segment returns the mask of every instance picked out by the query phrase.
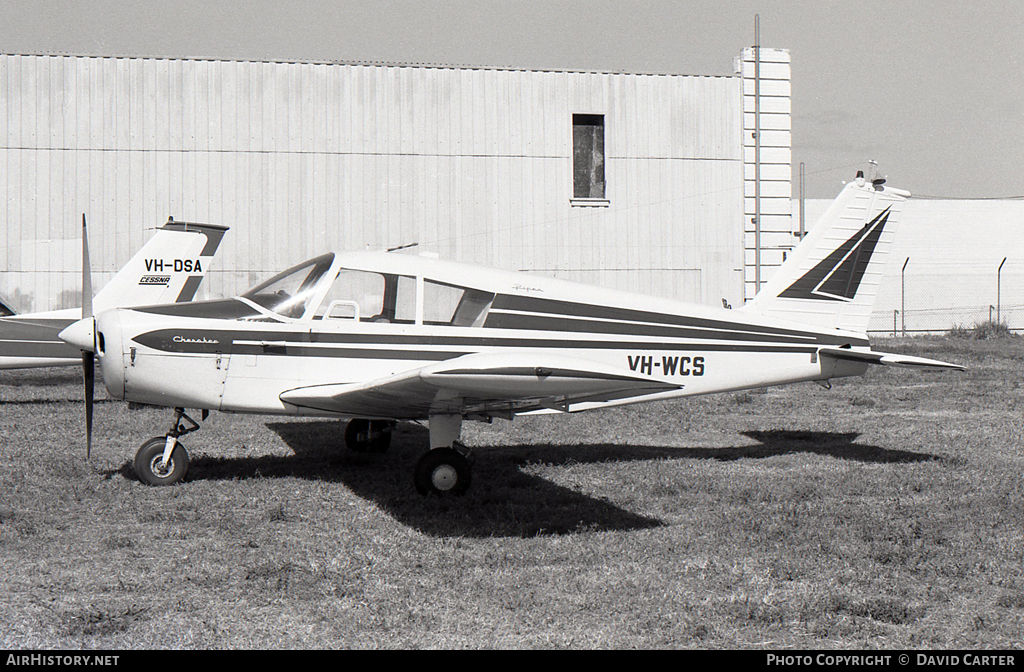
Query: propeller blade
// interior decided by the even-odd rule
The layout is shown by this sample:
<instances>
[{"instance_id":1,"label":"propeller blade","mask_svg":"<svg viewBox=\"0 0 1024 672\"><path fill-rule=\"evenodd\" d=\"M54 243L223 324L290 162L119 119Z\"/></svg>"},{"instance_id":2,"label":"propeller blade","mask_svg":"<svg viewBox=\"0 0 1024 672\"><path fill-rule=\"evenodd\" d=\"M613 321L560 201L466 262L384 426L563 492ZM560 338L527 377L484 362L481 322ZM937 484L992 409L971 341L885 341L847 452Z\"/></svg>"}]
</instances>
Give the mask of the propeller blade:
<instances>
[{"instance_id":1,"label":"propeller blade","mask_svg":"<svg viewBox=\"0 0 1024 672\"><path fill-rule=\"evenodd\" d=\"M92 343L90 349L82 349L82 359L85 389L86 411L86 425L87 459L91 457L92 432L95 378L95 367L96 335L95 320L93 320L90 339ZM91 278L91 267L88 243L86 217L83 212L82 219L82 266L83 270L82 287L82 318L93 318L93 298Z\"/></svg>"},{"instance_id":2,"label":"propeller blade","mask_svg":"<svg viewBox=\"0 0 1024 672\"><path fill-rule=\"evenodd\" d=\"M92 430L93 418L94 392L95 377L94 370L94 353L90 352L83 352L82 357L85 385L86 419L87 459L91 456Z\"/></svg>"},{"instance_id":3,"label":"propeller blade","mask_svg":"<svg viewBox=\"0 0 1024 672\"><path fill-rule=\"evenodd\" d=\"M86 216L83 212L82 219L83 259L82 308L82 318L91 317L93 313L92 300L93 298L91 280L91 268L87 236Z\"/></svg>"}]
</instances>

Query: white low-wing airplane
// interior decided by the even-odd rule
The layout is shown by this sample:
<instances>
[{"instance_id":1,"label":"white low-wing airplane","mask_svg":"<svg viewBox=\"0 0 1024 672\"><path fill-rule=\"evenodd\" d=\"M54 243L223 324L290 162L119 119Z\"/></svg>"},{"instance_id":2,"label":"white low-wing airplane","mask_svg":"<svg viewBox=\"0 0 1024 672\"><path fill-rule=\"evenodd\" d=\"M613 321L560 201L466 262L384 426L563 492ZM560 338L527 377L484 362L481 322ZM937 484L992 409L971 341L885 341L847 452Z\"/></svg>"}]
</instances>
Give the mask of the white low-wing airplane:
<instances>
[{"instance_id":1,"label":"white low-wing airplane","mask_svg":"<svg viewBox=\"0 0 1024 672\"><path fill-rule=\"evenodd\" d=\"M962 370L957 364L872 351L865 332L896 223L907 194L857 176L752 302L738 310L698 306L546 278L393 253L324 254L290 269L230 300L106 311L70 326L60 338L99 357L107 390L115 398L176 408L170 432L142 444L133 463L140 480L150 484L172 484L186 476L188 457L178 438L199 427L184 411L187 407L225 412L350 418L344 437L349 448L366 451L385 450L395 420L428 420L430 448L415 466L415 483L420 493L463 493L472 475L467 449L459 443L462 421L507 418L526 413L563 412L863 374L870 364Z\"/></svg>"},{"instance_id":2,"label":"white low-wing airplane","mask_svg":"<svg viewBox=\"0 0 1024 672\"><path fill-rule=\"evenodd\" d=\"M114 308L191 301L200 285L227 228L214 225L179 222L168 220L94 298L84 295L83 302L91 299L96 312ZM83 359L79 348L70 346L57 336L61 331L84 316L80 308L18 314L9 309L0 313L0 369L12 369L80 365ZM83 214L83 239L86 235L85 218Z\"/></svg>"}]
</instances>

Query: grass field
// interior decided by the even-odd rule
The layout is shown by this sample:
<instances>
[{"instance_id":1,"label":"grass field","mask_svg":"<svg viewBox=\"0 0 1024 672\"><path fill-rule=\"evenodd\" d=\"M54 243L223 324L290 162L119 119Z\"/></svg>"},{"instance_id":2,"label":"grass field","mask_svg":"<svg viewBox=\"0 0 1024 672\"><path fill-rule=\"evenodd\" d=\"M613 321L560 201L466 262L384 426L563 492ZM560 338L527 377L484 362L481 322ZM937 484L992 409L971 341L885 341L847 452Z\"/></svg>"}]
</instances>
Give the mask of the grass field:
<instances>
[{"instance_id":1,"label":"grass field","mask_svg":"<svg viewBox=\"0 0 1024 672\"><path fill-rule=\"evenodd\" d=\"M85 460L79 372L0 372L0 646L7 648L522 648L1018 648L1024 638L1024 448L1023 338L987 341L949 339L889 341L876 347L967 364L969 372L928 373L876 367L863 378L836 382L830 391L813 384L579 414L467 425L463 440L477 450L473 489L461 499L422 499L412 485L411 468L426 444L424 428L403 425L386 455L356 455L342 449L341 423L215 414L185 441L194 460L188 481L172 488L150 488L136 481L129 465L138 444L166 430L171 413L102 400L97 406L93 459Z\"/></svg>"}]
</instances>

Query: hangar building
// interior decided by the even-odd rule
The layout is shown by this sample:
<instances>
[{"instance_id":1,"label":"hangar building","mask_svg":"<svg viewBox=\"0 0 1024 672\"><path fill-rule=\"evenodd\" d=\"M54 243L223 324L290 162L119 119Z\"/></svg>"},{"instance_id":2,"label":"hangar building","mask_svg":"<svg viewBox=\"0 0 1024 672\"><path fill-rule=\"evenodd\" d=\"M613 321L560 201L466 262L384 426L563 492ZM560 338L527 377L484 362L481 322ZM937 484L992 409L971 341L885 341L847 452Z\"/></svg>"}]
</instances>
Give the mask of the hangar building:
<instances>
[{"instance_id":1,"label":"hangar building","mask_svg":"<svg viewBox=\"0 0 1024 672\"><path fill-rule=\"evenodd\" d=\"M266 62L59 55L0 55L0 236L0 291L26 312L80 305L80 219L88 216L95 288L100 288L168 217L231 227L199 298L233 294L277 271L326 250L384 249L412 244L447 259L533 272L702 303L739 305L753 294L757 273L765 280L791 244L790 68L788 51L762 48L756 67L752 48L734 60L734 75L556 71L363 63Z\"/></svg>"}]
</instances>

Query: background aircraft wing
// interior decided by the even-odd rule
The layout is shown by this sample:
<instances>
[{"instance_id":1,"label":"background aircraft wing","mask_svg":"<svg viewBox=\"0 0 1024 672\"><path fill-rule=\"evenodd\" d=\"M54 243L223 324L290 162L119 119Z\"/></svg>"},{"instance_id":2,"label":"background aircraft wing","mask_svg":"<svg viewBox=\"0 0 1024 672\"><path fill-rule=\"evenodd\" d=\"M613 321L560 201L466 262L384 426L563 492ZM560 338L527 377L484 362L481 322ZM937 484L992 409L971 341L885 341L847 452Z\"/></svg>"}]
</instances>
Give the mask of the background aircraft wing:
<instances>
[{"instance_id":1,"label":"background aircraft wing","mask_svg":"<svg viewBox=\"0 0 1024 672\"><path fill-rule=\"evenodd\" d=\"M572 404L607 401L680 389L682 385L666 382L591 360L560 357L534 352L504 352L500 353L474 353L365 383L316 385L292 389L280 394L281 401L298 406L356 417L414 418L436 413L454 413L504 416L539 409L569 411Z\"/></svg>"}]
</instances>

